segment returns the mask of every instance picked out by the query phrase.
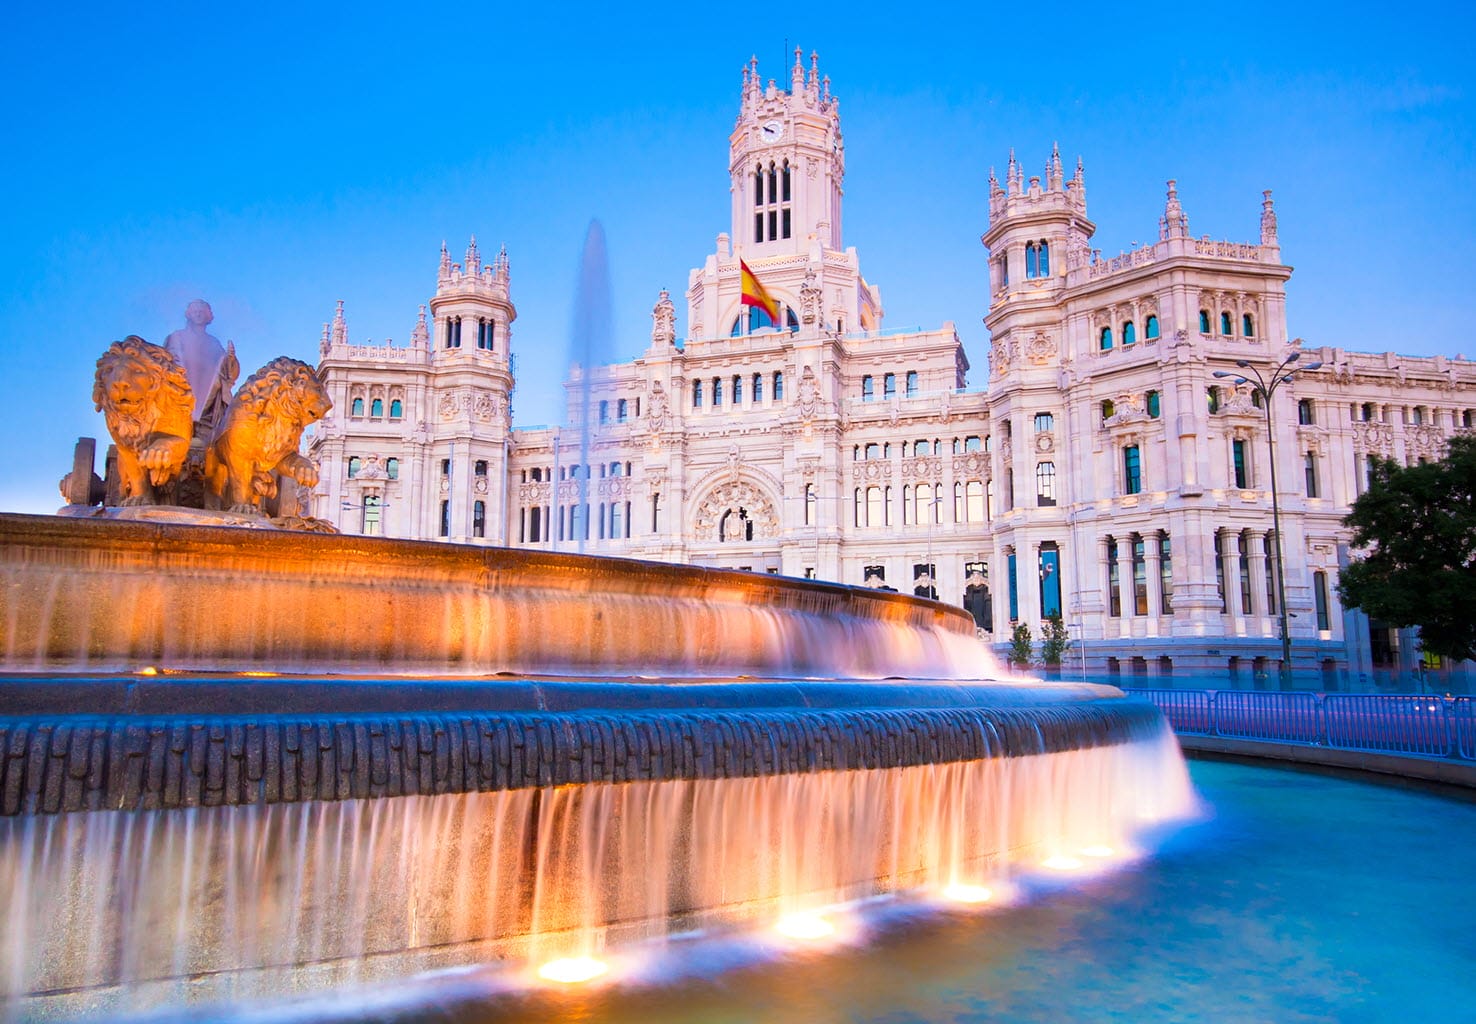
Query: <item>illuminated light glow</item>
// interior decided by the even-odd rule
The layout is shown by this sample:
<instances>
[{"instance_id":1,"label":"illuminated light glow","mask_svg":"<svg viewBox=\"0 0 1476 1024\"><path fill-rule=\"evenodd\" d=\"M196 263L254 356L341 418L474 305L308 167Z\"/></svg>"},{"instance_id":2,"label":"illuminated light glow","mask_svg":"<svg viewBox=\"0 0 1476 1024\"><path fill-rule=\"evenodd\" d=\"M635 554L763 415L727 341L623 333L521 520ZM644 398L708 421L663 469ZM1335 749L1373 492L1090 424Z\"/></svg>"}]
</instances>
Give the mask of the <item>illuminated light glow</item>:
<instances>
[{"instance_id":1,"label":"illuminated light glow","mask_svg":"<svg viewBox=\"0 0 1476 1024\"><path fill-rule=\"evenodd\" d=\"M274 671L254 670L240 672L243 677L277 677L281 674Z\"/></svg>"},{"instance_id":2,"label":"illuminated light glow","mask_svg":"<svg viewBox=\"0 0 1476 1024\"><path fill-rule=\"evenodd\" d=\"M606 963L592 957L581 956L553 960L541 966L537 973L543 979L565 984L577 984L587 982L605 974L609 969Z\"/></svg>"},{"instance_id":3,"label":"illuminated light glow","mask_svg":"<svg viewBox=\"0 0 1476 1024\"><path fill-rule=\"evenodd\" d=\"M137 675L146 676L155 676L159 674L159 669L152 666L147 666L137 670Z\"/></svg>"},{"instance_id":4,"label":"illuminated light glow","mask_svg":"<svg viewBox=\"0 0 1476 1024\"><path fill-rule=\"evenodd\" d=\"M775 928L779 933L791 938L806 940L816 940L832 936L835 931L834 925L818 915L801 913L785 915L776 923Z\"/></svg>"},{"instance_id":5,"label":"illuminated light glow","mask_svg":"<svg viewBox=\"0 0 1476 1024\"><path fill-rule=\"evenodd\" d=\"M1105 845L1093 845L1084 848L1079 852L1084 856L1092 858L1108 858L1116 855L1116 851L1112 847Z\"/></svg>"},{"instance_id":6,"label":"illuminated light glow","mask_svg":"<svg viewBox=\"0 0 1476 1024\"><path fill-rule=\"evenodd\" d=\"M993 898L993 892L987 886L959 883L955 883L947 886L943 891L944 897L954 902L974 904L988 902Z\"/></svg>"},{"instance_id":7,"label":"illuminated light glow","mask_svg":"<svg viewBox=\"0 0 1476 1024\"><path fill-rule=\"evenodd\" d=\"M1082 865L1082 861L1076 857L1064 854L1056 854L1044 860L1041 864L1047 868L1060 871L1067 871L1079 869Z\"/></svg>"}]
</instances>

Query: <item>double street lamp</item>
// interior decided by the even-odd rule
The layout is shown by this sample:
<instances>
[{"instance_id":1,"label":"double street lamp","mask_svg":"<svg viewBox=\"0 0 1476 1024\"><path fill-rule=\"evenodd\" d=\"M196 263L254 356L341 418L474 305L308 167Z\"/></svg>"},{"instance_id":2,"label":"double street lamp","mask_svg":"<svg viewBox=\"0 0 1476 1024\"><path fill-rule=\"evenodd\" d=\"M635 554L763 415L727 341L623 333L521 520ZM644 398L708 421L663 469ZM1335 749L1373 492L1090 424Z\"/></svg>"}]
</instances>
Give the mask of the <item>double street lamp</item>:
<instances>
[{"instance_id":1,"label":"double street lamp","mask_svg":"<svg viewBox=\"0 0 1476 1024\"><path fill-rule=\"evenodd\" d=\"M1266 419L1275 548L1274 553L1275 571L1279 611L1281 648L1280 685L1283 690L1291 688L1291 662L1289 620L1284 583L1283 540L1279 516L1279 504L1276 471L1272 396L1280 385L1292 379L1296 373L1317 370L1323 365L1318 360L1302 366L1296 365L1302 353L1294 350L1289 354L1265 376L1247 360L1238 360L1235 365L1242 372L1214 371L1214 378L1233 378L1236 385L1252 384L1252 392L1260 397Z\"/></svg>"}]
</instances>

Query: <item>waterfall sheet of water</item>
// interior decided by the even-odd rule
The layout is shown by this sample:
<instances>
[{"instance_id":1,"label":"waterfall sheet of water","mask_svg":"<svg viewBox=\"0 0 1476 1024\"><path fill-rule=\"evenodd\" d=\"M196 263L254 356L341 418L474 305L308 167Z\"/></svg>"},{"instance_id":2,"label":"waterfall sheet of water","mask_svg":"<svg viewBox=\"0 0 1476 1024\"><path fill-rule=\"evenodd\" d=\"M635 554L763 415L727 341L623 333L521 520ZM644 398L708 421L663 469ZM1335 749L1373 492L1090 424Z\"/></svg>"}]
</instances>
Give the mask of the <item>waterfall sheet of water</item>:
<instances>
[{"instance_id":1,"label":"waterfall sheet of water","mask_svg":"<svg viewBox=\"0 0 1476 1024\"><path fill-rule=\"evenodd\" d=\"M1003 879L1054 854L1102 844L1121 847L1140 829L1192 814L1195 798L1171 732L1150 739L1050 754L900 768L714 780L645 782L390 799L142 812L91 812L0 820L0 1018L139 1010L188 1002L265 999L461 964L497 961L531 963L652 941L691 926L732 926L878 893Z\"/></svg>"}]
</instances>

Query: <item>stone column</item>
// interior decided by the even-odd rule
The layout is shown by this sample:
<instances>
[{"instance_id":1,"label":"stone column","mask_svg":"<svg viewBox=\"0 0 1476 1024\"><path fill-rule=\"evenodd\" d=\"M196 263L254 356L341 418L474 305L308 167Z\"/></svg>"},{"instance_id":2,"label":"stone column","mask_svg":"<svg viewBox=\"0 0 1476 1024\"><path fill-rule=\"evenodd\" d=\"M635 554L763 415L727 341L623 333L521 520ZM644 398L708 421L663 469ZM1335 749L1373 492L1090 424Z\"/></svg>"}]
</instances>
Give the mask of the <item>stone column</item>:
<instances>
[{"instance_id":1,"label":"stone column","mask_svg":"<svg viewBox=\"0 0 1476 1024\"><path fill-rule=\"evenodd\" d=\"M1105 622L1111 618L1111 581L1108 538L1104 535L1097 539L1097 558L1096 563L1098 567L1099 583L1103 597L1102 608L1104 624L1103 635L1107 635Z\"/></svg>"},{"instance_id":2,"label":"stone column","mask_svg":"<svg viewBox=\"0 0 1476 1024\"><path fill-rule=\"evenodd\" d=\"M1250 531L1247 536L1248 561L1250 580L1251 608L1246 609L1246 615L1270 615L1270 608L1266 598L1266 566L1265 545L1266 533L1262 531Z\"/></svg>"},{"instance_id":3,"label":"stone column","mask_svg":"<svg viewBox=\"0 0 1476 1024\"><path fill-rule=\"evenodd\" d=\"M1245 614L1244 610L1241 606L1240 567L1238 542L1239 532L1226 528L1220 535L1220 547L1227 614L1237 618Z\"/></svg>"},{"instance_id":4,"label":"stone column","mask_svg":"<svg viewBox=\"0 0 1476 1024\"><path fill-rule=\"evenodd\" d=\"M1150 622L1155 623L1163 616L1160 585L1161 561L1158 534L1154 533L1144 536L1146 569L1146 581Z\"/></svg>"}]
</instances>

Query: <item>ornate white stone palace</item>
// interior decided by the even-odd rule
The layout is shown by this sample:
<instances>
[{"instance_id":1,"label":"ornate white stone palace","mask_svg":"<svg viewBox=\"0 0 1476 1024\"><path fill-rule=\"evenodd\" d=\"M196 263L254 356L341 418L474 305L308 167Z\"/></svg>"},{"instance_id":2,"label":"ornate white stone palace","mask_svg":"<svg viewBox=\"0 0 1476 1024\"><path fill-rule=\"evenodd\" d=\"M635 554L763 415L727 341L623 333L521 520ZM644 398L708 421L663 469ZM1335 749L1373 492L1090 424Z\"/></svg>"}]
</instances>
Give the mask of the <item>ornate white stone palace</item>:
<instances>
[{"instance_id":1,"label":"ornate white stone palace","mask_svg":"<svg viewBox=\"0 0 1476 1024\"><path fill-rule=\"evenodd\" d=\"M886 332L881 296L842 241L843 136L830 82L796 56L787 91L745 67L739 116L730 138L732 225L688 281L685 337L666 291L655 304L650 348L632 362L572 372L566 428L515 429L511 418L511 303L507 254L484 266L474 240L459 264L442 248L436 288L406 347L351 345L340 306L321 341L321 365L336 408L310 441L322 473L312 512L350 532L608 554L885 586L963 604L995 643L1059 610L1076 641L1068 668L1104 674L1274 673L1280 654L1266 411L1249 389L1212 377L1244 360L1266 369L1305 343L1285 336L1286 280L1270 191L1262 199L1260 239L1245 244L1192 236L1172 180L1155 242L1109 259L1092 248L1082 164L1068 177L1055 151L1039 176L1026 176L1011 154L1003 184L990 177L988 231L990 363L987 384L969 387L969 364L950 321L931 331ZM1476 369L1469 361L1306 348L1301 362L1323 364L1274 393L1273 413L1295 666L1303 676L1320 670L1329 689L1351 674L1413 665L1413 643L1340 608L1334 585L1348 547L1340 522L1366 479L1368 456L1431 459L1476 416ZM740 301L740 255L782 305L781 327Z\"/></svg>"}]
</instances>

